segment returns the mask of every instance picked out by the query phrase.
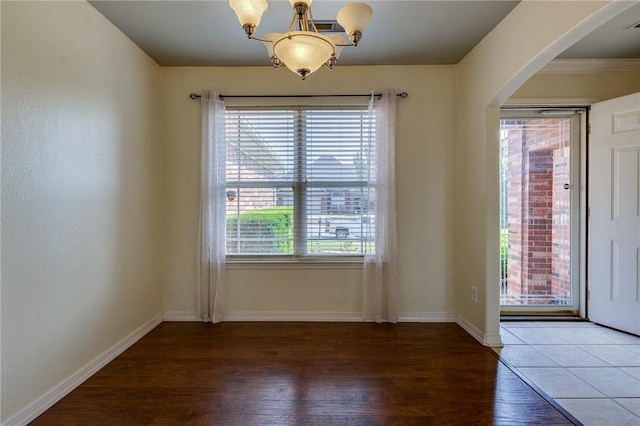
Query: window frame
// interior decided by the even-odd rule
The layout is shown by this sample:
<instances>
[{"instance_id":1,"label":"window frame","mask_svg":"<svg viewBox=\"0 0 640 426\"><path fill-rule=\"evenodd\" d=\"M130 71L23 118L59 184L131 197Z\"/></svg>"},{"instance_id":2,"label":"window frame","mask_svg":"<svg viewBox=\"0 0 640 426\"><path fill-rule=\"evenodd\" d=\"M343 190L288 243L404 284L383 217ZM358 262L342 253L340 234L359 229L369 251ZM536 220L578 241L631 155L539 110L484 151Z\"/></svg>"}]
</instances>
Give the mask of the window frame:
<instances>
[{"instance_id":1,"label":"window frame","mask_svg":"<svg viewBox=\"0 0 640 426\"><path fill-rule=\"evenodd\" d=\"M294 111L294 139L293 143L294 169L292 180L285 183L279 180L235 181L225 180L225 189L266 187L271 188L291 188L293 196L293 254L246 254L225 252L226 262L232 270L234 265L240 265L239 269L248 266L262 269L284 264L294 268L300 265L322 269L326 267L342 269L360 268L364 261L365 253L363 248L361 253L332 255L321 255L306 252L309 240L306 195L308 188L326 188L331 189L361 187L366 193L373 183L366 179L350 181L341 180L314 182L307 181L305 167L307 163L306 127L301 123L304 119L304 111L339 110L352 110L359 111L374 123L368 131L363 131L362 135L369 134L369 148L375 147L375 116L366 104L349 105L339 104L305 105L290 104L264 106L258 105L226 106L225 119L228 111ZM360 239L361 245L365 235L361 233ZM228 150L229 142L225 141Z\"/></svg>"}]
</instances>

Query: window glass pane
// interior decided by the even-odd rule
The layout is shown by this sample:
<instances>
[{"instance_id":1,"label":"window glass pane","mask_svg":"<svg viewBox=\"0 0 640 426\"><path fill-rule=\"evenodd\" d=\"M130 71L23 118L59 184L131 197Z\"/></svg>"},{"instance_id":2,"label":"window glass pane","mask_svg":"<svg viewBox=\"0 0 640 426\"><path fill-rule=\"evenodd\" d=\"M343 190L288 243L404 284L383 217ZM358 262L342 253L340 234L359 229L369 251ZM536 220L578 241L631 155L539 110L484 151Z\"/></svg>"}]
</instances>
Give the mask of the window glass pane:
<instances>
[{"instance_id":1,"label":"window glass pane","mask_svg":"<svg viewBox=\"0 0 640 426\"><path fill-rule=\"evenodd\" d=\"M230 111L226 115L227 155L226 167L227 185L227 253L249 255L289 255L293 253L293 210L291 200L281 199L282 192L291 189L291 171L294 165L294 127L295 111L287 110L268 111L248 110Z\"/></svg>"},{"instance_id":2,"label":"window glass pane","mask_svg":"<svg viewBox=\"0 0 640 426\"><path fill-rule=\"evenodd\" d=\"M366 207L366 187L362 186L355 187L329 188L313 188L307 192L307 254L325 256L343 255L361 255L365 253L373 253L375 224L374 216L368 214Z\"/></svg>"},{"instance_id":3,"label":"window glass pane","mask_svg":"<svg viewBox=\"0 0 640 426\"><path fill-rule=\"evenodd\" d=\"M293 207L278 206L278 188L233 188L227 187L227 207L226 211L227 229L227 254L258 255L293 255Z\"/></svg>"},{"instance_id":4,"label":"window glass pane","mask_svg":"<svg viewBox=\"0 0 640 426\"><path fill-rule=\"evenodd\" d=\"M337 181L344 182L367 181L367 166L371 148L369 115L367 110L313 110L304 112L304 124L306 148L307 177L309 181Z\"/></svg>"},{"instance_id":5,"label":"window glass pane","mask_svg":"<svg viewBox=\"0 0 640 426\"><path fill-rule=\"evenodd\" d=\"M294 165L294 118L294 111L261 111L242 110L238 111L227 111L226 118L227 154L226 174L228 182L247 182L280 180L287 172L292 170Z\"/></svg>"},{"instance_id":6,"label":"window glass pane","mask_svg":"<svg viewBox=\"0 0 640 426\"><path fill-rule=\"evenodd\" d=\"M367 187L373 165L373 145L370 139L373 124L367 109L312 109L296 107L279 109L228 109L226 117L227 151L227 254L248 255L340 256L373 253L375 220L368 208Z\"/></svg>"}]
</instances>

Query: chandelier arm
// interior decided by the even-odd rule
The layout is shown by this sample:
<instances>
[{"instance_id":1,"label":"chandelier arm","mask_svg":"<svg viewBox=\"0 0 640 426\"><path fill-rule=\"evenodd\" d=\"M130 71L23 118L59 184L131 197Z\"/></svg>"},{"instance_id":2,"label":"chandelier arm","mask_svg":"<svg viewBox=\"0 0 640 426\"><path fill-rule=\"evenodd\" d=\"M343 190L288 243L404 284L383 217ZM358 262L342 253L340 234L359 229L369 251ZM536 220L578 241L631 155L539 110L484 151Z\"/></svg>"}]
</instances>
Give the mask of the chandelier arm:
<instances>
[{"instance_id":1,"label":"chandelier arm","mask_svg":"<svg viewBox=\"0 0 640 426\"><path fill-rule=\"evenodd\" d=\"M309 19L311 23L311 27L316 33L320 33L319 32L315 24L312 13L312 9L310 5L308 9Z\"/></svg>"},{"instance_id":2,"label":"chandelier arm","mask_svg":"<svg viewBox=\"0 0 640 426\"><path fill-rule=\"evenodd\" d=\"M249 38L250 40L254 40L267 43L272 43L272 40L268 40L264 39L254 36L250 36Z\"/></svg>"},{"instance_id":3,"label":"chandelier arm","mask_svg":"<svg viewBox=\"0 0 640 426\"><path fill-rule=\"evenodd\" d=\"M295 26L298 20L297 18L298 18L297 14L294 10L294 13L291 20L289 25L286 30L285 33L290 32L293 30L295 30Z\"/></svg>"},{"instance_id":4,"label":"chandelier arm","mask_svg":"<svg viewBox=\"0 0 640 426\"><path fill-rule=\"evenodd\" d=\"M316 38L326 41L319 33L309 32L311 34L305 35L307 36ZM294 35L287 35L287 37L280 38L278 41L280 41L286 38L290 39L296 36ZM278 44L273 42L271 43L274 43L274 47ZM330 45L334 46L333 43L329 42ZM335 48L334 50L334 55L335 53ZM284 35L287 33L283 34ZM339 45L334 45L337 46Z\"/></svg>"}]
</instances>

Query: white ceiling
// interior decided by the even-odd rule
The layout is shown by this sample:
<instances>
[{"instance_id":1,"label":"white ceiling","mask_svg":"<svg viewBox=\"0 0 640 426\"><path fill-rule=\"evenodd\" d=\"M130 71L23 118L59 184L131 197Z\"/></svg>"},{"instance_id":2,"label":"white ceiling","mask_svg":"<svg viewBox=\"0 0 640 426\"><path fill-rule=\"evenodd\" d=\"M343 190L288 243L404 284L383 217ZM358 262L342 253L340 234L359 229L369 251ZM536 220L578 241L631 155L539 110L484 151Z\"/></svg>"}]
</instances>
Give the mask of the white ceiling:
<instances>
[{"instance_id":1,"label":"white ceiling","mask_svg":"<svg viewBox=\"0 0 640 426\"><path fill-rule=\"evenodd\" d=\"M453 64L459 62L495 25L517 5L518 1L457 0L431 1L368 0L375 13L358 48L344 49L339 64L360 65ZM232 66L265 65L269 63L263 43L247 40L234 12L229 8L227 1L183 1L95 0L91 4L159 64L165 66ZM562 54L560 58L640 58L640 28L625 29L640 21L640 2L638 4L599 28ZM256 34L283 32L291 20L292 12L289 2L271 0ZM315 20L332 20L347 1L317 0L311 5Z\"/></svg>"}]
</instances>

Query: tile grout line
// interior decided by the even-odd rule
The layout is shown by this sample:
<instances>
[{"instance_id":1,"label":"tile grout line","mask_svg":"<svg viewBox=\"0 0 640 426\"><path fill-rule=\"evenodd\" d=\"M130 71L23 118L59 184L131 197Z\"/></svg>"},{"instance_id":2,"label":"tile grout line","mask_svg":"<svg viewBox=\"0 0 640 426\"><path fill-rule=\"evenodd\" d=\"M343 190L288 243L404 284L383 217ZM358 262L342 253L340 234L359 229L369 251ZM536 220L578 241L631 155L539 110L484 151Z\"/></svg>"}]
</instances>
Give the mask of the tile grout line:
<instances>
[{"instance_id":1,"label":"tile grout line","mask_svg":"<svg viewBox=\"0 0 640 426\"><path fill-rule=\"evenodd\" d=\"M496 352L501 362L506 366L546 400L550 403L564 415L569 414L568 419L577 424L582 424L568 410L563 407L555 400L570 399L588 399L609 400L626 411L636 418L640 418L640 416L621 404L613 397L609 397L594 386L572 372L568 368L613 368L638 381L638 379L626 371L620 370L626 366L616 366L579 346L588 346L611 345L619 346L634 345L636 343L618 343L611 341L608 343L601 343L592 345L572 343L561 344L555 343L549 344L535 343L539 346L547 345L560 346L570 346L581 350L593 357L606 364L606 366L582 366L570 367L562 365L539 350L526 340L510 330L514 328L533 329L541 329L562 340L565 340L562 336L552 331L555 327L544 327L534 323L534 326L514 327L506 327L500 326L502 330L507 332L524 344L512 344L506 343L505 346L527 346L554 363L558 367L550 366L532 366L516 367L510 364L500 353ZM552 398L544 392L530 379L521 372L518 368L561 368L596 391L604 396L604 398L587 397L579 398L575 397L567 398ZM583 328L590 329L593 327L566 327L569 328ZM633 397L626 397L629 399L637 399ZM609 340L604 335L603 338ZM623 397L616 399L626 399ZM602 330L598 328L595 330Z\"/></svg>"},{"instance_id":2,"label":"tile grout line","mask_svg":"<svg viewBox=\"0 0 640 426\"><path fill-rule=\"evenodd\" d=\"M584 426L573 414L563 407L552 398L544 392L531 380L523 374L515 367L508 362L498 353L494 352L498 357L500 362L504 365L526 384L537 393L546 401L567 418L572 423L577 426Z\"/></svg>"}]
</instances>

